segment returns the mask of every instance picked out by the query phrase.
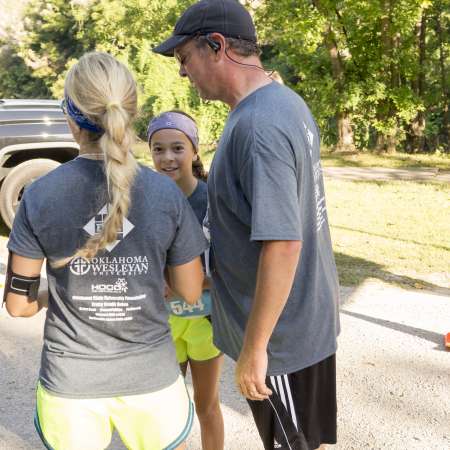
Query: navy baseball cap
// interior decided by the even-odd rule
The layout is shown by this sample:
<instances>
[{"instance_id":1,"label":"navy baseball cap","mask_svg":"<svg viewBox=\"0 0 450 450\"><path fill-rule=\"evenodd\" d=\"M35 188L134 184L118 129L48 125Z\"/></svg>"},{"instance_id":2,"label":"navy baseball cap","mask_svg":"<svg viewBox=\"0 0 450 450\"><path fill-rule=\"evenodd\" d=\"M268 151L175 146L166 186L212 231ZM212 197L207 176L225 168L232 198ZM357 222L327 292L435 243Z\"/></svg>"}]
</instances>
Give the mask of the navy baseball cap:
<instances>
[{"instance_id":1,"label":"navy baseball cap","mask_svg":"<svg viewBox=\"0 0 450 450\"><path fill-rule=\"evenodd\" d=\"M236 0L201 0L188 8L176 23L173 33L169 38L153 49L154 52L167 56L174 56L174 51L176 47L197 35L204 35L216 32L221 34L226 37L236 38L250 41L256 43L257 40L255 27L252 19L248 11Z\"/></svg>"}]
</instances>

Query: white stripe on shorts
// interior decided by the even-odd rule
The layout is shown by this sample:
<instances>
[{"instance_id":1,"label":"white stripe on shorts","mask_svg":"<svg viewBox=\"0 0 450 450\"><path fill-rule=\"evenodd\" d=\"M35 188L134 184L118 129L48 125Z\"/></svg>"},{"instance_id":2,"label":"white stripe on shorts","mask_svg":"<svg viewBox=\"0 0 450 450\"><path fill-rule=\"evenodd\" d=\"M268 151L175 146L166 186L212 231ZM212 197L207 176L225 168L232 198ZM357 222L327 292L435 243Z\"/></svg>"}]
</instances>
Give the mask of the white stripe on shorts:
<instances>
[{"instance_id":1,"label":"white stripe on shorts","mask_svg":"<svg viewBox=\"0 0 450 450\"><path fill-rule=\"evenodd\" d=\"M298 431L298 425L296 412L288 377L285 373L284 375L280 376L270 376L270 380L272 385L277 395L278 394L282 402L286 409L290 414L295 427Z\"/></svg>"},{"instance_id":2,"label":"white stripe on shorts","mask_svg":"<svg viewBox=\"0 0 450 450\"><path fill-rule=\"evenodd\" d=\"M293 422L297 430L298 430L298 426L296 414L295 407L292 396L291 389L289 384L289 380L286 374L284 375L283 375L285 382L288 400L288 402L290 405L290 409Z\"/></svg>"},{"instance_id":3,"label":"white stripe on shorts","mask_svg":"<svg viewBox=\"0 0 450 450\"><path fill-rule=\"evenodd\" d=\"M282 377L280 376L278 376L276 377L277 381L279 390L278 394L279 393L281 400L286 409L287 409L286 400L285 394L282 381Z\"/></svg>"},{"instance_id":4,"label":"white stripe on shorts","mask_svg":"<svg viewBox=\"0 0 450 450\"><path fill-rule=\"evenodd\" d=\"M274 376L270 376L271 383L273 388L278 395L277 385L276 387L275 377Z\"/></svg>"}]
</instances>

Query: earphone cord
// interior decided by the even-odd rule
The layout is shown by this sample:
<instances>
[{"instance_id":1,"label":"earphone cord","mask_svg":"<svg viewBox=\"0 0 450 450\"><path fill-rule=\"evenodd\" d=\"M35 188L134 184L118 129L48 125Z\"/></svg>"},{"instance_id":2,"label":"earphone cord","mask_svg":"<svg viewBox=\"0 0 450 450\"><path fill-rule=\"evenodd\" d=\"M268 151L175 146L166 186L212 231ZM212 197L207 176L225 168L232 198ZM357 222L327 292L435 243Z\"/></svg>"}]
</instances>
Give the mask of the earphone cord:
<instances>
[{"instance_id":1,"label":"earphone cord","mask_svg":"<svg viewBox=\"0 0 450 450\"><path fill-rule=\"evenodd\" d=\"M229 59L236 64L249 67L255 68L261 70L269 77L273 74L274 71L273 70L268 72L263 68L256 65L243 63L239 62L234 59L228 54L227 49L225 49L225 54L227 57Z\"/></svg>"}]
</instances>

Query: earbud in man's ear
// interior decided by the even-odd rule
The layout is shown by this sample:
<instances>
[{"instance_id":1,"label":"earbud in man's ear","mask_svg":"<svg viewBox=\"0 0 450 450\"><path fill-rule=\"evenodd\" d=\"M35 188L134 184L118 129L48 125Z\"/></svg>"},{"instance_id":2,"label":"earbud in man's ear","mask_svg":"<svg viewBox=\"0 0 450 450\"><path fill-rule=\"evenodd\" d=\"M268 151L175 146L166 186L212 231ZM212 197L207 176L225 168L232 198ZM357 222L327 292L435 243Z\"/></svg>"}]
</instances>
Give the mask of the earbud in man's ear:
<instances>
[{"instance_id":1,"label":"earbud in man's ear","mask_svg":"<svg viewBox=\"0 0 450 450\"><path fill-rule=\"evenodd\" d=\"M206 39L208 45L213 51L217 53L220 49L221 48L221 44L219 42L212 40L209 34L205 36L205 40Z\"/></svg>"}]
</instances>

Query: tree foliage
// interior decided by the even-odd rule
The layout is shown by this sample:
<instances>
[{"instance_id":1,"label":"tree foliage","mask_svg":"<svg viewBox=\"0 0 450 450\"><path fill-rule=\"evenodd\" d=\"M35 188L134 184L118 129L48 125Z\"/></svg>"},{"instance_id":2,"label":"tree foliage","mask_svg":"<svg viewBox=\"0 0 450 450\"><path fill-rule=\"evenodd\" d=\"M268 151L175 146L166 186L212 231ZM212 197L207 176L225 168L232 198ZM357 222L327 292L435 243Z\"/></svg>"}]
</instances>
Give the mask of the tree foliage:
<instances>
[{"instance_id":1,"label":"tree foliage","mask_svg":"<svg viewBox=\"0 0 450 450\"><path fill-rule=\"evenodd\" d=\"M338 150L373 149L380 151L420 151L449 150L449 34L450 0L243 0L254 16L263 50L263 61L266 67L278 70L287 84L305 98L318 121L324 142ZM164 110L180 107L197 118L203 143L214 143L219 137L227 111L223 104L202 102L186 80L180 79L176 61L153 54L151 48L170 33L178 15L194 0L31 0L26 13L23 36L18 41L4 42L0 50L0 97L62 97L65 74L72 64L84 53L95 49L111 53L128 65L139 83L142 114L138 122L138 130L142 136L148 118Z\"/></svg>"},{"instance_id":2,"label":"tree foliage","mask_svg":"<svg viewBox=\"0 0 450 450\"><path fill-rule=\"evenodd\" d=\"M298 0L279 0L275 1L260 1L255 8L255 19L270 63L281 69L288 84L306 98L325 133L325 141L345 150L355 145L359 148L375 148L382 151L391 151L403 147L410 151L433 150L437 148L448 149L448 85L450 1L446 0Z\"/></svg>"},{"instance_id":3,"label":"tree foliage","mask_svg":"<svg viewBox=\"0 0 450 450\"><path fill-rule=\"evenodd\" d=\"M151 52L151 48L170 33L180 12L193 2L170 0L149 2L141 0L95 0L91 1L41 0L31 0L25 18L25 33L21 41L14 47L8 46L8 59L15 58L18 67L12 73L7 64L3 65L0 53L0 72L9 74L6 80L0 82L0 97L31 97L50 96L60 99L63 95L64 79L68 69L86 52L94 50L108 52L127 64L134 74L139 86L141 114L137 122L138 133L144 138L148 119L165 110L176 108L182 109L191 114L198 120L201 142L212 145L220 136L227 110L222 104L205 105L187 81L179 78L177 62L171 58L164 58ZM20 76L24 82L19 85L14 83Z\"/></svg>"}]
</instances>

